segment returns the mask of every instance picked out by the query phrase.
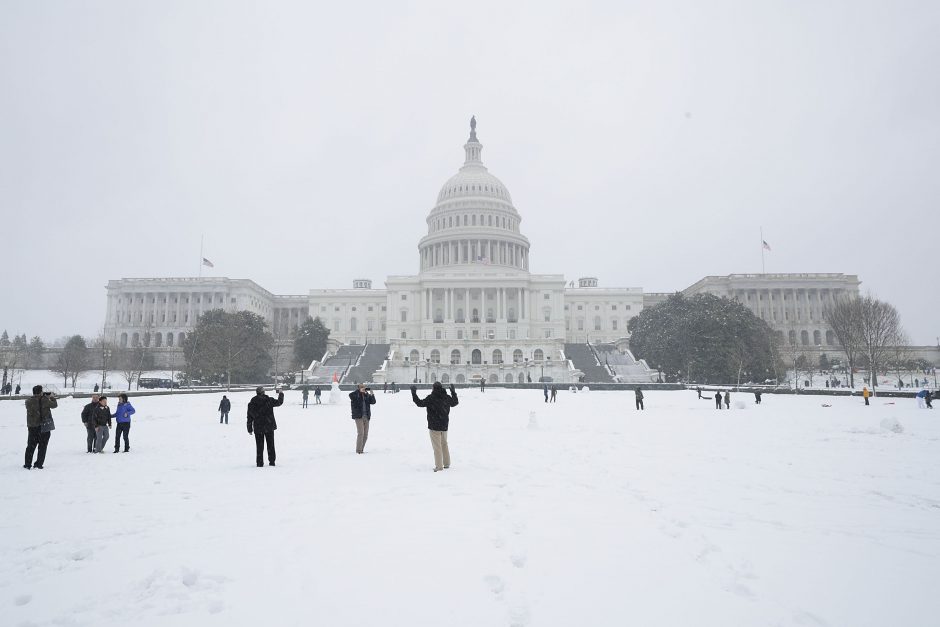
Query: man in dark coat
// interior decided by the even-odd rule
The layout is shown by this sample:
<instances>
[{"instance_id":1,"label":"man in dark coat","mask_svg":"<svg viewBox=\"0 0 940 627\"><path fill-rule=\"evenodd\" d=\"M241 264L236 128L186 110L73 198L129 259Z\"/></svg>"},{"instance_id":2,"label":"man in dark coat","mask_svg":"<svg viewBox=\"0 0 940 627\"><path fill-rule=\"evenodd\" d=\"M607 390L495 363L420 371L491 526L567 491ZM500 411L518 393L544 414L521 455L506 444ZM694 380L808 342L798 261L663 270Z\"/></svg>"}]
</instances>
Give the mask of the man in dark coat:
<instances>
[{"instance_id":1,"label":"man in dark coat","mask_svg":"<svg viewBox=\"0 0 940 627\"><path fill-rule=\"evenodd\" d=\"M716 393L714 397L716 407L714 408L718 410L722 409L722 393L720 390L716 390Z\"/></svg>"},{"instance_id":2,"label":"man in dark coat","mask_svg":"<svg viewBox=\"0 0 940 627\"><path fill-rule=\"evenodd\" d=\"M254 434L256 442L256 463L258 467L263 467L263 458L265 443L267 443L269 466L275 466L276 455L274 437L274 432L277 428L273 408L283 405L284 393L278 389L278 396L276 400L266 395L263 387L259 386L256 390L256 396L252 398L248 405L247 412L247 429L249 434Z\"/></svg>"},{"instance_id":3,"label":"man in dark coat","mask_svg":"<svg viewBox=\"0 0 940 627\"><path fill-rule=\"evenodd\" d=\"M412 399L417 406L426 408L428 426L435 460L434 472L450 468L450 458L447 438L450 408L459 404L454 385L450 384L450 396L444 389L440 382L435 382L429 395L423 399L418 398L415 385L411 387Z\"/></svg>"},{"instance_id":4,"label":"man in dark coat","mask_svg":"<svg viewBox=\"0 0 940 627\"><path fill-rule=\"evenodd\" d=\"M51 429L47 428L44 430L43 423L51 424L52 418L51 409L57 407L57 401L53 393L44 396L42 386L38 385L33 387L33 396L25 401L27 416L28 440L25 452L25 459L24 468L29 469L33 467L43 469L49 440L51 435ZM38 445L38 455L33 465L33 454Z\"/></svg>"},{"instance_id":5,"label":"man in dark coat","mask_svg":"<svg viewBox=\"0 0 940 627\"><path fill-rule=\"evenodd\" d=\"M86 428L86 444L88 453L95 453L96 429L95 419L94 415L99 403L99 395L94 393L91 397L91 402L84 406L81 413L81 419L83 424Z\"/></svg>"},{"instance_id":6,"label":"man in dark coat","mask_svg":"<svg viewBox=\"0 0 940 627\"><path fill-rule=\"evenodd\" d=\"M645 410L643 401L644 397L643 392L641 388L637 387L635 390L635 401L637 410Z\"/></svg>"},{"instance_id":7,"label":"man in dark coat","mask_svg":"<svg viewBox=\"0 0 940 627\"><path fill-rule=\"evenodd\" d=\"M21 389L21 385L19 384L17 384L15 388L14 396L15 395L20 395Z\"/></svg>"},{"instance_id":8,"label":"man in dark coat","mask_svg":"<svg viewBox=\"0 0 940 627\"><path fill-rule=\"evenodd\" d=\"M228 419L229 413L231 409L231 403L227 396L223 394L218 410L220 413L220 424L224 423L228 425Z\"/></svg>"},{"instance_id":9,"label":"man in dark coat","mask_svg":"<svg viewBox=\"0 0 940 627\"><path fill-rule=\"evenodd\" d=\"M364 453L364 447L368 438L369 424L371 417L371 405L375 404L376 400L371 390L362 383L357 385L357 389L349 394L351 405L351 417L356 423L357 430L356 453L360 454Z\"/></svg>"},{"instance_id":10,"label":"man in dark coat","mask_svg":"<svg viewBox=\"0 0 940 627\"><path fill-rule=\"evenodd\" d=\"M726 409L730 409L730 391L726 390L724 394L724 399L725 407Z\"/></svg>"}]
</instances>

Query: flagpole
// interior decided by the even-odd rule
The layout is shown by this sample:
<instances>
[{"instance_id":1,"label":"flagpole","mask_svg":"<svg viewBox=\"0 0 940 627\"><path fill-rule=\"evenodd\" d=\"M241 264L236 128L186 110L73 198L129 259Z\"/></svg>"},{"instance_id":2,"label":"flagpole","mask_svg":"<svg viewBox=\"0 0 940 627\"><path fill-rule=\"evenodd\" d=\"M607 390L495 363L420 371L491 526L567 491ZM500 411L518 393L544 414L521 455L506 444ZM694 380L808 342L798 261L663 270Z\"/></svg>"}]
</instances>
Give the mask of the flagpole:
<instances>
[{"instance_id":1,"label":"flagpole","mask_svg":"<svg viewBox=\"0 0 940 627\"><path fill-rule=\"evenodd\" d=\"M200 244L199 267L199 277L200 279L202 274L203 258L203 236L201 233L200 240Z\"/></svg>"},{"instance_id":2,"label":"flagpole","mask_svg":"<svg viewBox=\"0 0 940 627\"><path fill-rule=\"evenodd\" d=\"M764 242L762 230L762 227L760 227L760 242L761 254L762 270L762 274L766 274L765 270L764 247Z\"/></svg>"}]
</instances>

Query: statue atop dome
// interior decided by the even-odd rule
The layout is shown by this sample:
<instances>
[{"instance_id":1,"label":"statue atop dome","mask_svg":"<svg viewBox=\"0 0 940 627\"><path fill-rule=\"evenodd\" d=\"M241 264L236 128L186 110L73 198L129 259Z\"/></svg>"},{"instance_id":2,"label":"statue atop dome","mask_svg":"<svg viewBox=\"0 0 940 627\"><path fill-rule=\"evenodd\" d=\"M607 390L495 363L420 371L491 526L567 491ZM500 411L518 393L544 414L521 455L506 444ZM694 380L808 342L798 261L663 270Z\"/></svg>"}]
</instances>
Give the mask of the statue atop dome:
<instances>
[{"instance_id":1,"label":"statue atop dome","mask_svg":"<svg viewBox=\"0 0 940 627\"><path fill-rule=\"evenodd\" d=\"M470 122L470 136L469 141L477 141L477 139L475 131L476 127L476 123L475 116L472 115Z\"/></svg>"}]
</instances>

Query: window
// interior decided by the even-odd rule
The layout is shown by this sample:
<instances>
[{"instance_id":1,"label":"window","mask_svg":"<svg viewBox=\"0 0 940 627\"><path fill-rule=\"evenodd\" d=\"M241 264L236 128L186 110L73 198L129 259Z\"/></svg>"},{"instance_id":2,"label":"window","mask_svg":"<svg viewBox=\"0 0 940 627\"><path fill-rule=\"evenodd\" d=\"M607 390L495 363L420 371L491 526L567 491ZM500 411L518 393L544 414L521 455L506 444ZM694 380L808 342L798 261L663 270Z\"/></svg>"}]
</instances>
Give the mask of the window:
<instances>
[{"instance_id":1,"label":"window","mask_svg":"<svg viewBox=\"0 0 940 627\"><path fill-rule=\"evenodd\" d=\"M353 332L357 331L357 319L354 317L350 319L349 331Z\"/></svg>"},{"instance_id":2,"label":"window","mask_svg":"<svg viewBox=\"0 0 940 627\"><path fill-rule=\"evenodd\" d=\"M401 300L403 301L407 300L407 294L402 294L401 296Z\"/></svg>"},{"instance_id":3,"label":"window","mask_svg":"<svg viewBox=\"0 0 940 627\"><path fill-rule=\"evenodd\" d=\"M437 349L435 349L431 351L430 356L430 360L432 363L439 364L440 362L440 351Z\"/></svg>"},{"instance_id":4,"label":"window","mask_svg":"<svg viewBox=\"0 0 940 627\"><path fill-rule=\"evenodd\" d=\"M547 339L552 337L552 329L550 328L546 328L548 329L544 329L544 332L543 337Z\"/></svg>"},{"instance_id":5,"label":"window","mask_svg":"<svg viewBox=\"0 0 940 627\"><path fill-rule=\"evenodd\" d=\"M515 349L512 355L513 363L517 364L522 363L523 359L523 354L521 349Z\"/></svg>"},{"instance_id":6,"label":"window","mask_svg":"<svg viewBox=\"0 0 940 627\"><path fill-rule=\"evenodd\" d=\"M617 309L617 305L613 304L615 305L611 305L611 310L616 311Z\"/></svg>"},{"instance_id":7,"label":"window","mask_svg":"<svg viewBox=\"0 0 940 627\"><path fill-rule=\"evenodd\" d=\"M450 363L453 364L461 364L461 352L457 349L451 350Z\"/></svg>"},{"instance_id":8,"label":"window","mask_svg":"<svg viewBox=\"0 0 940 627\"><path fill-rule=\"evenodd\" d=\"M418 362L420 357L419 352L415 349L414 349L410 351L409 358L411 362Z\"/></svg>"},{"instance_id":9,"label":"window","mask_svg":"<svg viewBox=\"0 0 940 627\"><path fill-rule=\"evenodd\" d=\"M407 335L406 331L401 331L400 338L403 339L407 339Z\"/></svg>"},{"instance_id":10,"label":"window","mask_svg":"<svg viewBox=\"0 0 940 627\"><path fill-rule=\"evenodd\" d=\"M482 364L482 352L478 349L474 349L471 353L471 364Z\"/></svg>"},{"instance_id":11,"label":"window","mask_svg":"<svg viewBox=\"0 0 940 627\"><path fill-rule=\"evenodd\" d=\"M458 340L460 340L464 339L464 332L462 329L458 329L456 333L456 336Z\"/></svg>"},{"instance_id":12,"label":"window","mask_svg":"<svg viewBox=\"0 0 940 627\"><path fill-rule=\"evenodd\" d=\"M583 318L579 318L577 322L577 330L579 331L583 331L584 329L584 322Z\"/></svg>"},{"instance_id":13,"label":"window","mask_svg":"<svg viewBox=\"0 0 940 627\"><path fill-rule=\"evenodd\" d=\"M407 311L405 310L401 310L400 313L400 321L403 322L407 322Z\"/></svg>"},{"instance_id":14,"label":"window","mask_svg":"<svg viewBox=\"0 0 940 627\"><path fill-rule=\"evenodd\" d=\"M543 310L543 316L544 322L550 322L551 320L551 308L547 307L546 306Z\"/></svg>"},{"instance_id":15,"label":"window","mask_svg":"<svg viewBox=\"0 0 940 627\"><path fill-rule=\"evenodd\" d=\"M533 359L536 361L543 361L544 357L544 352L540 349L536 349L533 354Z\"/></svg>"},{"instance_id":16,"label":"window","mask_svg":"<svg viewBox=\"0 0 940 627\"><path fill-rule=\"evenodd\" d=\"M373 310L373 306L369 305L367 310L370 312L374 311Z\"/></svg>"},{"instance_id":17,"label":"window","mask_svg":"<svg viewBox=\"0 0 940 627\"><path fill-rule=\"evenodd\" d=\"M495 349L492 354L492 364L502 364L503 362L502 357L502 353L500 349Z\"/></svg>"},{"instance_id":18,"label":"window","mask_svg":"<svg viewBox=\"0 0 940 627\"><path fill-rule=\"evenodd\" d=\"M611 319L611 329L615 331L618 330L618 320L614 318L615 319Z\"/></svg>"},{"instance_id":19,"label":"window","mask_svg":"<svg viewBox=\"0 0 940 627\"><path fill-rule=\"evenodd\" d=\"M578 305L577 308L578 311L582 311L582 305Z\"/></svg>"}]
</instances>

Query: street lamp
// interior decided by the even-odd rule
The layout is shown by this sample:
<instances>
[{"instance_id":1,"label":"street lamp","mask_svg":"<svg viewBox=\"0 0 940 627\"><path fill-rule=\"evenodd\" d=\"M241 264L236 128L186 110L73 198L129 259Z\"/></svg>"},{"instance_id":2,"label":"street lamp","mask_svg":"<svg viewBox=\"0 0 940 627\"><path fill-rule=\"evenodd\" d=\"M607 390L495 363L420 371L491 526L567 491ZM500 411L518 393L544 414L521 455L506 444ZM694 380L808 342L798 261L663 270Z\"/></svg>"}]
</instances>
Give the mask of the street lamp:
<instances>
[{"instance_id":1,"label":"street lamp","mask_svg":"<svg viewBox=\"0 0 940 627\"><path fill-rule=\"evenodd\" d=\"M102 353L102 380L100 389L102 393L104 393L106 381L107 364L110 359L112 354L111 350L107 348L103 348Z\"/></svg>"}]
</instances>

